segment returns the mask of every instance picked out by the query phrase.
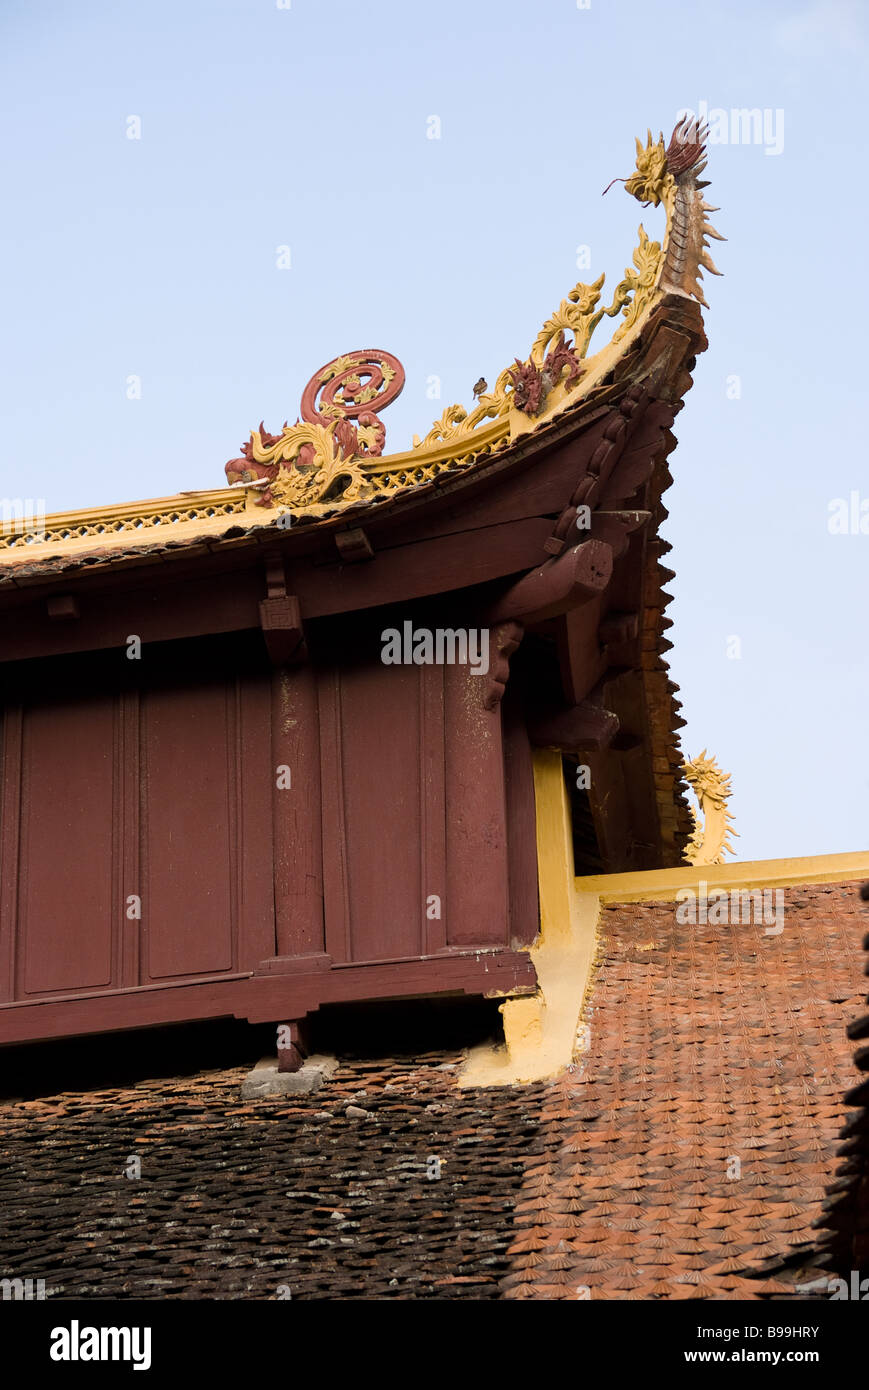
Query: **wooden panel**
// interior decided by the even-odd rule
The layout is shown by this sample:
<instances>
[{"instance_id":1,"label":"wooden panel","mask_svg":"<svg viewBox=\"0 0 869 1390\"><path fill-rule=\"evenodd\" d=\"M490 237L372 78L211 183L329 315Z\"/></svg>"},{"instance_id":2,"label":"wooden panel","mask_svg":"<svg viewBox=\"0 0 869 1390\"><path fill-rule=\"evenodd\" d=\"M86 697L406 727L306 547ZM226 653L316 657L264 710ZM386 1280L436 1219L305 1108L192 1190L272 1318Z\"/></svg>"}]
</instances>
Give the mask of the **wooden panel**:
<instances>
[{"instance_id":1,"label":"wooden panel","mask_svg":"<svg viewBox=\"0 0 869 1390\"><path fill-rule=\"evenodd\" d=\"M140 920L127 917L125 908L130 895L141 893L140 870L139 779L140 757L139 691L124 689L119 696L119 750L121 770L118 825L120 864L121 943L119 984L128 989L137 985L140 977Z\"/></svg>"},{"instance_id":2,"label":"wooden panel","mask_svg":"<svg viewBox=\"0 0 869 1390\"><path fill-rule=\"evenodd\" d=\"M322 790L321 809L324 904L324 919L326 950L333 960L349 960L351 953L349 896L346 851L340 676L337 667L319 673L317 680Z\"/></svg>"},{"instance_id":3,"label":"wooden panel","mask_svg":"<svg viewBox=\"0 0 869 1390\"><path fill-rule=\"evenodd\" d=\"M241 675L239 679L238 732L236 743L237 780L239 800L235 853L239 872L239 928L236 965L238 969L253 969L276 949L273 817L273 793L276 787L275 767L272 756L272 672Z\"/></svg>"},{"instance_id":4,"label":"wooden panel","mask_svg":"<svg viewBox=\"0 0 869 1390\"><path fill-rule=\"evenodd\" d=\"M420 667L420 821L421 891L424 904L428 904L430 898L436 898L439 915L434 915L434 906L425 909L423 951L430 954L443 949L446 944L446 918L448 907L446 892L447 876L446 862L445 737L444 669L441 665Z\"/></svg>"},{"instance_id":5,"label":"wooden panel","mask_svg":"<svg viewBox=\"0 0 869 1390\"><path fill-rule=\"evenodd\" d=\"M323 855L325 902L325 947L334 960L362 960L417 954L424 949L424 900L420 858L420 666L383 666L367 645L368 656L346 657L341 674L327 670L320 677L320 736L323 765Z\"/></svg>"},{"instance_id":6,"label":"wooden panel","mask_svg":"<svg viewBox=\"0 0 869 1390\"><path fill-rule=\"evenodd\" d=\"M323 872L320 771L320 720L318 711L316 679L309 663L280 669L274 673L271 696L272 754L271 782L274 811L274 893L277 918L277 949L279 956L303 955L325 951L323 904ZM288 767L291 786L281 789L277 785L277 767Z\"/></svg>"},{"instance_id":7,"label":"wooden panel","mask_svg":"<svg viewBox=\"0 0 869 1390\"><path fill-rule=\"evenodd\" d=\"M0 1003L14 999L14 951L17 932L21 739L22 713L20 704L7 703L2 712L2 728L0 732L0 842Z\"/></svg>"},{"instance_id":8,"label":"wooden panel","mask_svg":"<svg viewBox=\"0 0 869 1390\"><path fill-rule=\"evenodd\" d=\"M236 851L235 830L236 773L234 747L236 717L234 683L214 679L208 683L155 687L142 694L142 919L143 981L232 969L237 908L231 864Z\"/></svg>"},{"instance_id":9,"label":"wooden panel","mask_svg":"<svg viewBox=\"0 0 869 1390\"><path fill-rule=\"evenodd\" d=\"M448 945L505 944L509 934L505 795L500 706L488 711L483 706L485 677L474 675L468 666L445 666L447 850L448 859L446 937Z\"/></svg>"},{"instance_id":10,"label":"wooden panel","mask_svg":"<svg viewBox=\"0 0 869 1390\"><path fill-rule=\"evenodd\" d=\"M420 953L423 948L424 900L420 869L420 668L414 665L385 667L378 662L353 665L342 673L340 684L340 714L346 847L346 866L350 919L350 958L356 961Z\"/></svg>"},{"instance_id":11,"label":"wooden panel","mask_svg":"<svg viewBox=\"0 0 869 1390\"><path fill-rule=\"evenodd\" d=\"M572 438L559 445L552 443L546 451L544 467L539 466L539 458L531 457L513 470L504 469L494 487L489 479L468 475L454 492L427 501L425 506L408 513L397 533L403 544L410 544L420 539L487 528L486 532L497 524L532 518L544 518L559 514L569 502L609 421L608 413L579 437ZM374 516L367 528L375 537L375 549L382 548Z\"/></svg>"},{"instance_id":12,"label":"wooden panel","mask_svg":"<svg viewBox=\"0 0 869 1390\"><path fill-rule=\"evenodd\" d=\"M17 997L54 991L110 987L115 980L113 941L117 939L122 918L114 879L117 866L117 849L113 830L115 791L115 701L109 694L80 696L66 692L64 701L33 701L25 711L23 727L21 823L17 965Z\"/></svg>"}]
</instances>

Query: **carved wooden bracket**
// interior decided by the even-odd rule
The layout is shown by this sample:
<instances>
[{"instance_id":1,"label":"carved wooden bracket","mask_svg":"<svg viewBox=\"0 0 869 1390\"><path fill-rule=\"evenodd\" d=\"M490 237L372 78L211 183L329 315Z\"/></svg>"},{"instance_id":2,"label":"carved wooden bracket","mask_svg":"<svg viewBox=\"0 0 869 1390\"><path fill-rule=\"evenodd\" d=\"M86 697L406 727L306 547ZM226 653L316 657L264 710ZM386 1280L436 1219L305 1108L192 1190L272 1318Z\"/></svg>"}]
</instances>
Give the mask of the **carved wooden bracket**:
<instances>
[{"instance_id":1,"label":"carved wooden bracket","mask_svg":"<svg viewBox=\"0 0 869 1390\"><path fill-rule=\"evenodd\" d=\"M48 597L46 604L46 609L48 617L54 620L64 620L75 619L80 616L77 598L73 595L67 594Z\"/></svg>"},{"instance_id":2,"label":"carved wooden bracket","mask_svg":"<svg viewBox=\"0 0 869 1390\"><path fill-rule=\"evenodd\" d=\"M276 552L269 552L266 556L267 597L259 603L260 621L269 657L274 665L284 665L297 657L304 638L304 634L299 599L286 593L286 579L282 555Z\"/></svg>"},{"instance_id":3,"label":"carved wooden bracket","mask_svg":"<svg viewBox=\"0 0 869 1390\"><path fill-rule=\"evenodd\" d=\"M261 601L259 607L261 625L270 659L276 665L283 665L293 659L304 637L299 600L293 596L286 595L282 597L268 598Z\"/></svg>"},{"instance_id":4,"label":"carved wooden bracket","mask_svg":"<svg viewBox=\"0 0 869 1390\"><path fill-rule=\"evenodd\" d=\"M524 629L520 624L512 621L496 625L490 631L490 660L489 671L484 694L484 707L489 710L495 709L502 699L510 672L509 660L520 644L524 635Z\"/></svg>"},{"instance_id":5,"label":"carved wooden bracket","mask_svg":"<svg viewBox=\"0 0 869 1390\"><path fill-rule=\"evenodd\" d=\"M587 470L578 485L567 508L563 511L552 534L544 544L544 549L551 555L560 556L567 547L571 531L575 526L578 507L585 506L594 509L611 474L648 402L648 396L644 383L637 383L628 390L617 410L612 411L600 441L591 456Z\"/></svg>"},{"instance_id":6,"label":"carved wooden bracket","mask_svg":"<svg viewBox=\"0 0 869 1390\"><path fill-rule=\"evenodd\" d=\"M374 558L374 550L364 529L360 527L336 532L335 537L336 546L343 562L354 563Z\"/></svg>"},{"instance_id":7,"label":"carved wooden bracket","mask_svg":"<svg viewBox=\"0 0 869 1390\"><path fill-rule=\"evenodd\" d=\"M525 623L538 622L561 614L592 598L599 597L609 582L612 572L613 559L612 548L603 541L591 539L576 546L559 558L547 562L515 583L495 603L486 615L490 623L519 619Z\"/></svg>"},{"instance_id":8,"label":"carved wooden bracket","mask_svg":"<svg viewBox=\"0 0 869 1390\"><path fill-rule=\"evenodd\" d=\"M645 363L650 369L646 380L650 391L656 396L660 391L665 399L678 399L678 392L672 384L667 388L667 381L672 382L678 368L691 353L694 344L690 336L665 323L660 325L655 332L645 357Z\"/></svg>"}]
</instances>

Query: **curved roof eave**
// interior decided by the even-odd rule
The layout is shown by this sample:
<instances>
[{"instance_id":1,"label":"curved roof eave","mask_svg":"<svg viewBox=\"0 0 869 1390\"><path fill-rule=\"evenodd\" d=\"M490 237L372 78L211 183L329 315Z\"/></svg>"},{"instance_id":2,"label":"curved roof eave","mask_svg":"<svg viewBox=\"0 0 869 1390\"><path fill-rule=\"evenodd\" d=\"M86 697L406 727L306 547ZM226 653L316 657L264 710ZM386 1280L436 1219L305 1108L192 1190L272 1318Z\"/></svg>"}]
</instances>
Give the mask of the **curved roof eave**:
<instances>
[{"instance_id":1,"label":"curved roof eave","mask_svg":"<svg viewBox=\"0 0 869 1390\"><path fill-rule=\"evenodd\" d=\"M581 427L608 398L613 381L642 343L659 308L674 296L705 303L699 284L703 266L717 274L707 254L707 237L719 235L708 225L699 176L704 168L702 130L683 122L668 144L637 141L637 165L625 187L645 205L663 203L667 220L663 241L650 241L641 224L632 262L608 306L599 306L604 276L590 284L578 283L541 327L527 359L502 370L492 391L481 381L473 410L453 404L410 450L383 456L372 453L347 454L332 418L285 427L278 437L254 430L246 448L245 479L231 487L40 517L35 525L22 518L0 525L0 585L27 585L70 570L152 561L165 553L259 542L277 523L296 532L343 527L375 514L386 518L448 491L457 493L534 452L537 443ZM606 347L589 358L590 339L602 319L618 314L622 320ZM332 367L313 379L326 380Z\"/></svg>"}]
</instances>

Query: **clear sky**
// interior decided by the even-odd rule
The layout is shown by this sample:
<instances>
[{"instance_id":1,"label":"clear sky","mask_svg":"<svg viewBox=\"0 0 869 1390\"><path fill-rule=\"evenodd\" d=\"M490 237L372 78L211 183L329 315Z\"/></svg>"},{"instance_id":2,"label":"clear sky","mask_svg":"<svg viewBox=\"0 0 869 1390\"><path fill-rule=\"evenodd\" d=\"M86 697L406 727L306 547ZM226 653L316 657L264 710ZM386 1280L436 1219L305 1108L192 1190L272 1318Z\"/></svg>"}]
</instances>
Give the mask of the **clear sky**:
<instances>
[{"instance_id":1,"label":"clear sky","mask_svg":"<svg viewBox=\"0 0 869 1390\"><path fill-rule=\"evenodd\" d=\"M869 454L864 426L866 170L869 7L864 0L657 0L463 0L432 4L347 0L0 0L2 256L0 495L44 498L51 511L222 485L223 465L262 418L271 430L296 416L308 376L338 353L367 345L395 352L407 369L405 393L385 414L388 451L406 447L454 400L470 404L472 383L527 354L539 326L575 282L606 270L610 293L631 258L639 220L659 236L664 216L605 184L632 171L635 134L671 129L681 108L721 110L707 174L723 243L712 246L723 279L706 278L709 344L678 422L666 535L673 545L672 672L682 689L686 752L712 751L732 777L740 859L864 849L869 818L869 636L866 625L869 530ZM730 113L742 107L769 113L759 139L742 140ZM842 498L854 509L856 534L830 533L830 506ZM590 247L591 268L577 269L577 246ZM140 399L127 398L132 376L141 381Z\"/></svg>"}]
</instances>

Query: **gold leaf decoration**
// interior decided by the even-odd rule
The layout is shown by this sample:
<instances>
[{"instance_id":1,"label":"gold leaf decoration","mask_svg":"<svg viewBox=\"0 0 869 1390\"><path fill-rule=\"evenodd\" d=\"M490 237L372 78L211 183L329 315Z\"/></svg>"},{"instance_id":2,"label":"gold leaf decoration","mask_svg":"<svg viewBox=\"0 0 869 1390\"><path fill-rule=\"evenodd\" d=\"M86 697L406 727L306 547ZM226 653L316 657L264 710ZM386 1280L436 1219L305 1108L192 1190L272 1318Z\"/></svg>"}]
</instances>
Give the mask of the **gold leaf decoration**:
<instances>
[{"instance_id":1,"label":"gold leaf decoration","mask_svg":"<svg viewBox=\"0 0 869 1390\"><path fill-rule=\"evenodd\" d=\"M667 153L662 136L653 144L650 129L647 133L647 143L645 148L639 139L636 139L636 170L625 182L625 190L643 203L651 203L656 206L666 200L674 185L674 179L667 166Z\"/></svg>"},{"instance_id":2,"label":"gold leaf decoration","mask_svg":"<svg viewBox=\"0 0 869 1390\"><path fill-rule=\"evenodd\" d=\"M651 308L660 296L660 283L665 264L664 242L650 240L641 223L638 232L638 243L632 255L633 269L627 268L608 307L598 307L606 275L602 274L592 283L579 282L542 326L533 343L527 362L517 362L519 367L532 367L542 372L548 350L566 331L573 336L568 352L579 362L587 359L591 339L601 320L622 313L622 319L610 342L617 345ZM645 147L637 140L637 170L626 182L626 189L645 203L666 204L668 232L679 186L667 167L663 139L653 145L650 132ZM502 373L491 396L481 396L478 408L462 418L450 413L463 407L450 407L416 447L422 447L439 439L454 439L457 434L470 436L484 418L508 413L519 408L510 398L509 377L516 367ZM577 373L565 383L557 404L562 406L564 394L581 393L583 373ZM561 382L546 381L548 391Z\"/></svg>"},{"instance_id":3,"label":"gold leaf decoration","mask_svg":"<svg viewBox=\"0 0 869 1390\"><path fill-rule=\"evenodd\" d=\"M605 279L603 273L590 283L578 282L541 326L524 361L519 359L501 371L491 391L483 390L470 411L459 403L449 404L424 436L414 435L412 449L405 453L381 457L382 437L362 423L352 432L342 429L341 410L319 407L321 424L286 427L277 442L265 445L256 433L252 437L250 458L277 466L277 475L264 492L283 505L313 510L392 494L470 467L481 458L579 401L600 386L666 294L688 295L705 304L699 282L703 268L717 274L708 253L708 237L719 236L704 217L712 209L700 195L705 137L698 122L686 119L674 131L668 148L648 131L645 143L637 139L635 170L624 182L626 190L643 204L664 207L667 225L662 241L651 239L641 223L632 257L608 304L601 301ZM606 346L589 356L593 336L604 317L619 320ZM358 365L359 354L337 358L320 375L322 383ZM351 376L344 382L362 407L378 393ZM395 375L394 366L384 360L381 365L383 386L388 387Z\"/></svg>"},{"instance_id":4,"label":"gold leaf decoration","mask_svg":"<svg viewBox=\"0 0 869 1390\"><path fill-rule=\"evenodd\" d=\"M311 445L314 452L309 462L289 468L281 467L269 488L273 502L280 509L293 511L325 502L340 480L343 484L339 492L343 504L363 500L375 490L356 459L344 457L337 447L331 430L315 423L302 422L292 426L286 426L275 443L264 446L259 431L252 431L252 458L258 463L269 465L295 463L305 445Z\"/></svg>"},{"instance_id":5,"label":"gold leaf decoration","mask_svg":"<svg viewBox=\"0 0 869 1390\"><path fill-rule=\"evenodd\" d=\"M319 376L319 380L324 383L331 379L342 371L354 365L354 358L350 355L342 355L332 361L323 371Z\"/></svg>"}]
</instances>

